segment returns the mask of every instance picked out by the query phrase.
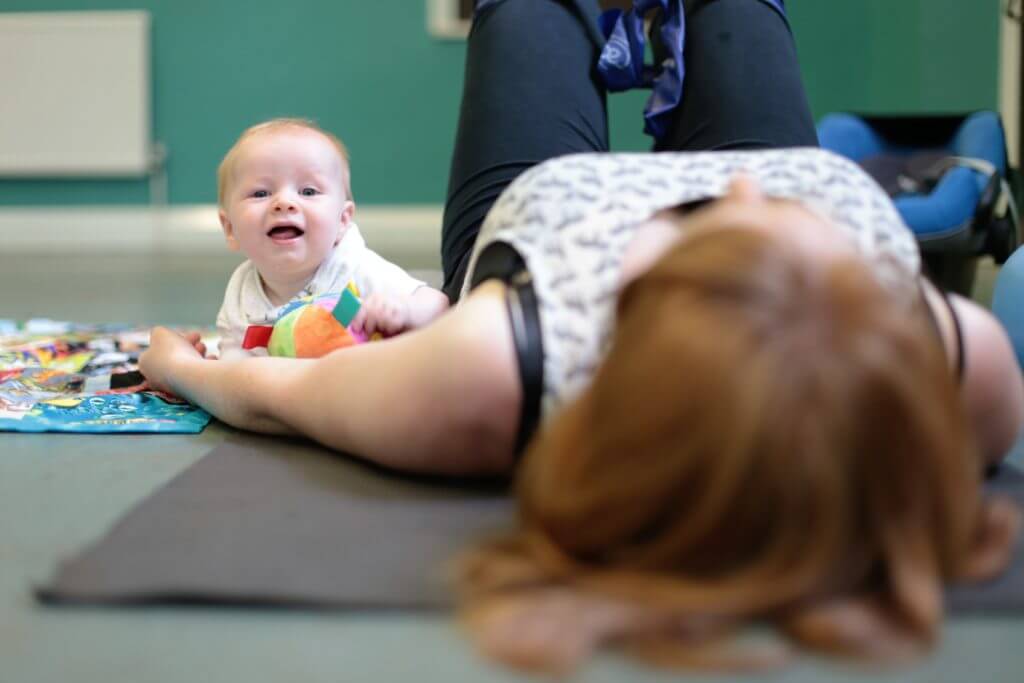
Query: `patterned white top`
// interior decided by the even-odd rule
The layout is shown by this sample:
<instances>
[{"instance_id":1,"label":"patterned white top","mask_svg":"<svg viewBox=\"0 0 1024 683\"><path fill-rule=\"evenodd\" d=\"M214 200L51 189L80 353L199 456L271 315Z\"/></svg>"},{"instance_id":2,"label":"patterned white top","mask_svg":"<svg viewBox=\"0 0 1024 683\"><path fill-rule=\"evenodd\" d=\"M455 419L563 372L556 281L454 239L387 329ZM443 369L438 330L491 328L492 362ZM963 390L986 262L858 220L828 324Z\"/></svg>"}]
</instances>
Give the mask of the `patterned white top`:
<instances>
[{"instance_id":1,"label":"patterned white top","mask_svg":"<svg viewBox=\"0 0 1024 683\"><path fill-rule=\"evenodd\" d=\"M523 173L503 192L486 217L472 255L463 294L467 293L480 252L491 242L506 242L524 258L537 296L544 354L544 387L541 412L546 418L586 387L610 344L623 255L638 225L658 211L689 202L722 196L737 173L743 172L757 181L767 195L805 202L843 228L885 285L899 288L916 281L921 259L913 234L900 217L885 191L853 162L815 147L784 150L686 153L578 154L551 159Z\"/></svg>"},{"instance_id":2,"label":"patterned white top","mask_svg":"<svg viewBox=\"0 0 1024 683\"><path fill-rule=\"evenodd\" d=\"M356 224L352 223L346 231L342 239L321 264L305 288L292 299L341 292L350 281L355 283L362 297L378 292L393 296L406 296L426 283L412 277L401 268L380 256L368 247ZM290 302L276 307L266 295L260 275L252 262L247 259L235 269L229 281L216 323L220 338L218 351L221 358L233 358L267 354L263 347L246 351L240 347L246 330L249 325L273 325Z\"/></svg>"}]
</instances>

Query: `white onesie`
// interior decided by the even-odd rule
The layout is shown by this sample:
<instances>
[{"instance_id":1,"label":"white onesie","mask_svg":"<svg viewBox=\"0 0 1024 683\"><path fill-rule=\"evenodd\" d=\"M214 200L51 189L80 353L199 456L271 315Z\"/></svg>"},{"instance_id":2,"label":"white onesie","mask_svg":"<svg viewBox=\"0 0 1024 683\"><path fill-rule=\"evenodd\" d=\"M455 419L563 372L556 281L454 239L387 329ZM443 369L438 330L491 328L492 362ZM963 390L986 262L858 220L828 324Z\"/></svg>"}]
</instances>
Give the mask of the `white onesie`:
<instances>
[{"instance_id":1,"label":"white onesie","mask_svg":"<svg viewBox=\"0 0 1024 683\"><path fill-rule=\"evenodd\" d=\"M412 277L398 266L389 262L368 248L357 226L353 223L348 228L343 238L320 266L306 287L293 298L340 292L350 281L355 283L362 298L377 292L392 296L406 296L426 283ZM247 351L241 348L246 328L252 325L273 325L288 303L278 307L271 303L265 292L259 273L251 261L247 260L236 268L229 281L216 324L220 335L219 358L243 357L253 355L266 355L266 349L260 348Z\"/></svg>"}]
</instances>

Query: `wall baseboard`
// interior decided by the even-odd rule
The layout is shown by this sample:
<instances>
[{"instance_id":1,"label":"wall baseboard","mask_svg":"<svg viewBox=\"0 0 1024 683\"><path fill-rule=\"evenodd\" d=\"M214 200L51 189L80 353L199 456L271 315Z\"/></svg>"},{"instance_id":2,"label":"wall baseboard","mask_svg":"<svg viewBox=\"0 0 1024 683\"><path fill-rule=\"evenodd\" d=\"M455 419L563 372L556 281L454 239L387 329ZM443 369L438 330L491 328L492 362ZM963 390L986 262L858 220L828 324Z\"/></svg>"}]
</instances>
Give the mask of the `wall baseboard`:
<instances>
[{"instance_id":1,"label":"wall baseboard","mask_svg":"<svg viewBox=\"0 0 1024 683\"><path fill-rule=\"evenodd\" d=\"M3 254L51 252L78 253L218 253L226 250L214 205L186 205L161 208L130 206L16 207L0 208L0 250ZM356 220L369 245L387 258L400 254L439 261L442 207L436 205L376 206L357 207Z\"/></svg>"}]
</instances>

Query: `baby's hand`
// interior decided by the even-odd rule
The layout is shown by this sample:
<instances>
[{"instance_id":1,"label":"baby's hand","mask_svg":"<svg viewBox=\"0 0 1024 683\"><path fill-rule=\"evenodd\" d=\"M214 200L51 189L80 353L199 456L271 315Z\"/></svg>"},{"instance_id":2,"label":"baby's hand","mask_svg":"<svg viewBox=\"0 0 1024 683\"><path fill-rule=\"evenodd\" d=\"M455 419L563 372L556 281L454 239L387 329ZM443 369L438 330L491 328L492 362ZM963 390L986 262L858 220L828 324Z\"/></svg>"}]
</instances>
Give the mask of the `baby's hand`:
<instances>
[{"instance_id":1,"label":"baby's hand","mask_svg":"<svg viewBox=\"0 0 1024 683\"><path fill-rule=\"evenodd\" d=\"M354 331L363 333L368 337L378 331L388 337L397 334L409 328L410 307L406 298L390 297L376 292L364 299L358 312L351 322L350 326Z\"/></svg>"},{"instance_id":2,"label":"baby's hand","mask_svg":"<svg viewBox=\"0 0 1024 683\"><path fill-rule=\"evenodd\" d=\"M193 348L203 357L207 357L207 347L197 332L187 332L184 336L193 344Z\"/></svg>"}]
</instances>

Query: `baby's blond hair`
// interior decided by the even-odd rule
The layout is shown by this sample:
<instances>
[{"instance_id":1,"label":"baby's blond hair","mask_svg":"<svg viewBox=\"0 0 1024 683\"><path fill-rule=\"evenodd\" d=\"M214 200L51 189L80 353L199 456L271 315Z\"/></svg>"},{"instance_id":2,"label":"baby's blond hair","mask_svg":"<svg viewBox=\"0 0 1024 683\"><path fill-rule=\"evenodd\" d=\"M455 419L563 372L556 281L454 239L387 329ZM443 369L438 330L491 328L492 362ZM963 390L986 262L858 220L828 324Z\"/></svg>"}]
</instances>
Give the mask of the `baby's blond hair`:
<instances>
[{"instance_id":1,"label":"baby's blond hair","mask_svg":"<svg viewBox=\"0 0 1024 683\"><path fill-rule=\"evenodd\" d=\"M342 162L342 185L347 199L352 200L349 166L349 154L346 146L337 136L321 128L310 119L283 117L269 120L249 127L242 133L225 155L218 167L217 175L218 187L218 204L223 208L232 173L237 159L238 151L246 140L260 134L277 132L288 129L304 129L320 134L330 141L336 150Z\"/></svg>"}]
</instances>

